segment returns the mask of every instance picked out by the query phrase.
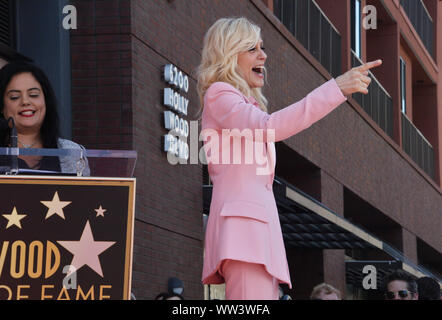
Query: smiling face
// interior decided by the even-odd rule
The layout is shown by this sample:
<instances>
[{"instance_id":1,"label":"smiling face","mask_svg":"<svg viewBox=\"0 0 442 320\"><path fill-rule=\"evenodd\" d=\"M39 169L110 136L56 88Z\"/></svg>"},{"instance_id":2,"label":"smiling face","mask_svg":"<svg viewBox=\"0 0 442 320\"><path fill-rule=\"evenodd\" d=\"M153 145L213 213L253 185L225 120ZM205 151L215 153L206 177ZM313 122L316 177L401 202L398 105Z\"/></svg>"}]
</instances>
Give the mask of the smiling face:
<instances>
[{"instance_id":1,"label":"smiling face","mask_svg":"<svg viewBox=\"0 0 442 320\"><path fill-rule=\"evenodd\" d=\"M241 75L248 84L251 89L256 88L262 87L264 84L264 65L266 61L267 57L266 53L264 52L263 41L260 39L256 45L248 50L238 53L237 62L238 67Z\"/></svg>"},{"instance_id":2,"label":"smiling face","mask_svg":"<svg viewBox=\"0 0 442 320\"><path fill-rule=\"evenodd\" d=\"M31 73L23 73L13 76L6 89L3 99L4 105L3 113L6 120L10 117L14 119L18 134L33 133L37 133L39 132L45 117L46 111L46 107L44 94L40 84Z\"/></svg>"}]
</instances>

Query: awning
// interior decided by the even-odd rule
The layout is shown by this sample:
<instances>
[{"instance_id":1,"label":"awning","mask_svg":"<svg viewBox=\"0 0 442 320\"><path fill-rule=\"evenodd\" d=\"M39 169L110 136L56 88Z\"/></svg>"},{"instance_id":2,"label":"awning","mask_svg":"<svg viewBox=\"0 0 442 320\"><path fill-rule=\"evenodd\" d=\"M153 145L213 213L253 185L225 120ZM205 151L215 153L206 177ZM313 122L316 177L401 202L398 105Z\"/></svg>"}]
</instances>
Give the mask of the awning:
<instances>
[{"instance_id":1,"label":"awning","mask_svg":"<svg viewBox=\"0 0 442 320\"><path fill-rule=\"evenodd\" d=\"M386 253L396 261L401 268L417 277L428 276L438 280L442 286L442 281L441 277L435 275L422 266L418 266L408 259L398 250L392 247L378 238L335 213L320 202L278 177L274 180L273 189L278 210L284 240L286 248L332 249L376 249L381 250ZM203 212L208 215L209 213L212 190L212 186L208 185L203 185Z\"/></svg>"},{"instance_id":2,"label":"awning","mask_svg":"<svg viewBox=\"0 0 442 320\"><path fill-rule=\"evenodd\" d=\"M363 249L376 247L381 249L382 243L366 233L341 217L333 213L310 197L295 189L288 186L279 179L275 179L274 187L273 187L283 234L284 240L287 247L298 248L329 249Z\"/></svg>"},{"instance_id":3,"label":"awning","mask_svg":"<svg viewBox=\"0 0 442 320\"><path fill-rule=\"evenodd\" d=\"M404 256L401 252L360 227L353 224L349 221L335 213L320 202L279 178L275 178L273 188L278 209L285 243L287 247L330 249L371 249L376 248L384 252L400 264L392 265L404 270L418 278L428 276L438 280L442 288L442 279L440 275L436 275L422 266L417 265ZM387 269L380 267L381 272ZM384 265L382 262L380 266Z\"/></svg>"}]
</instances>

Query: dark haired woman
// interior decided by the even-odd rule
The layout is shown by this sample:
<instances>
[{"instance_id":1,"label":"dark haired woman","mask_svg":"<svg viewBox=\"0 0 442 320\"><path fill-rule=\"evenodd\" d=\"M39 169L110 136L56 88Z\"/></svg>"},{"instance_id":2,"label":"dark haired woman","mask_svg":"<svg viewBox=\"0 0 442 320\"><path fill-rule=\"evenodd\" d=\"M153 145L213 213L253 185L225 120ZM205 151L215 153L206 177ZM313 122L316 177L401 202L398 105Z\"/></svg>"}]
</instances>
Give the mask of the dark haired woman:
<instances>
[{"instance_id":1,"label":"dark haired woman","mask_svg":"<svg viewBox=\"0 0 442 320\"><path fill-rule=\"evenodd\" d=\"M41 69L32 64L20 62L12 62L3 67L0 71L0 118L8 119L13 118L17 131L19 148L49 148L72 149L84 149L83 147L69 140L61 139L59 133L59 121L55 94L47 77ZM67 173L76 173L79 167L84 166L83 175L89 175L90 171L85 158L75 159L67 157L59 158L53 157L19 156L19 168L45 170ZM7 147L11 145L9 129L4 128L0 133L0 147Z\"/></svg>"}]
</instances>

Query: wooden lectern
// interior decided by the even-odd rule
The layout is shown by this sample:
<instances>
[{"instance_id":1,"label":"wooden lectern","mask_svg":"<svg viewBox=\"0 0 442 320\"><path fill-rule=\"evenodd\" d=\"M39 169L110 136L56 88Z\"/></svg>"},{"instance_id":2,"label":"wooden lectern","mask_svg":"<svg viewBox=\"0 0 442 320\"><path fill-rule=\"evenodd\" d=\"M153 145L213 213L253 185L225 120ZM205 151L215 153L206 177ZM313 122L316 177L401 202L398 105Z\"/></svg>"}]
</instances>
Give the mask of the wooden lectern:
<instances>
[{"instance_id":1,"label":"wooden lectern","mask_svg":"<svg viewBox=\"0 0 442 320\"><path fill-rule=\"evenodd\" d=\"M132 176L136 160L136 151L81 150L67 149L22 149L0 148L0 157L20 156L46 156L59 157L61 161L67 157L87 158L86 164L90 167L91 177L77 176L77 172L67 172L58 174L40 175L36 172L15 170L13 175L0 175L0 299L25 300L80 300L131 299L131 280L136 180Z\"/></svg>"}]
</instances>

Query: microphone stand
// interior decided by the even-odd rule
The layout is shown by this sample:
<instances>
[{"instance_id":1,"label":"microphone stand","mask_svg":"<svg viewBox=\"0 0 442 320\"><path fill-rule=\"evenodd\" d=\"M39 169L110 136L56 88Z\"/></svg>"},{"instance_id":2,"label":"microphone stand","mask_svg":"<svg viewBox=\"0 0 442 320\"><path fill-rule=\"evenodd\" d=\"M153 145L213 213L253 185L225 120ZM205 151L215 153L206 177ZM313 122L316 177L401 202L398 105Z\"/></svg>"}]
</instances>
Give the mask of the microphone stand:
<instances>
[{"instance_id":1,"label":"microphone stand","mask_svg":"<svg viewBox=\"0 0 442 320\"><path fill-rule=\"evenodd\" d=\"M11 167L10 172L9 174L13 175L17 175L19 170L18 165L18 156L19 152L18 147L18 136L17 131L14 120L11 116L7 121L8 121L8 127L10 122L12 123L12 127L10 129L10 133L11 153Z\"/></svg>"}]
</instances>

